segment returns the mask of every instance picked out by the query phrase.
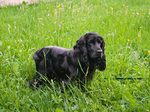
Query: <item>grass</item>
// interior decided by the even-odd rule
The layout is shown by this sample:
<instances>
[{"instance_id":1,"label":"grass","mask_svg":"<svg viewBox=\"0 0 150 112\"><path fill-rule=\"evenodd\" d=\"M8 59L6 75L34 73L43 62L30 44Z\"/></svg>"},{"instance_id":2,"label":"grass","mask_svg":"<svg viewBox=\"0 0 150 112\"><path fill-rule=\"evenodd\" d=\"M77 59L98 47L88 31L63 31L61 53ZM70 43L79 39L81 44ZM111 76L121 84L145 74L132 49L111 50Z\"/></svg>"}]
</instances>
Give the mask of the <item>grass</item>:
<instances>
[{"instance_id":1,"label":"grass","mask_svg":"<svg viewBox=\"0 0 150 112\"><path fill-rule=\"evenodd\" d=\"M34 112L38 111L43 112L99 112L115 111L118 112L122 111L129 112L150 112L150 44L150 1L146 0L71 0L57 0L46 3L42 2L34 5L28 5L24 4L20 6L8 7L0 8L0 111L4 112L11 111L23 111L27 112L30 111ZM60 46L68 48L72 48L78 38L85 33L91 31L97 32L104 37L106 44L107 69L103 72L96 71L93 81L89 84L87 92L83 92L74 85L70 85L71 88L62 93L57 85L52 81L49 86L44 87L35 91L31 90L28 86L28 80L34 76L35 72L35 65L32 58L35 51L43 46L52 45ZM133 78L144 78L141 80L117 80L116 77Z\"/></svg>"}]
</instances>

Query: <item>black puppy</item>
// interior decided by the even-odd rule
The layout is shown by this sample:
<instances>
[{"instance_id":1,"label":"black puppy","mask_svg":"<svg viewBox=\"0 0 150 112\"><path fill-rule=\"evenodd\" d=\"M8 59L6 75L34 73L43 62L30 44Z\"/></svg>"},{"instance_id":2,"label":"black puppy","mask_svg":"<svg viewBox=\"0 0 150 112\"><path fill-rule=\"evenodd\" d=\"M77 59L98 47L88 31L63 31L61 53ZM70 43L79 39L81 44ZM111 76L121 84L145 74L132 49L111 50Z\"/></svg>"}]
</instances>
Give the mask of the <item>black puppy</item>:
<instances>
[{"instance_id":1,"label":"black puppy","mask_svg":"<svg viewBox=\"0 0 150 112\"><path fill-rule=\"evenodd\" d=\"M35 52L34 57L33 56L36 66L36 75L33 79L31 83L32 86L37 87L43 83L43 80L39 77L44 76L50 80L56 80L56 81L64 83L66 86L70 80L81 80L79 81L83 84L85 84L85 82L91 80L93 77L94 73L97 68L101 71L105 70L106 66L106 59L104 51L105 43L102 37L96 33L94 33L90 32L92 33L87 33L78 40L73 48L74 49L67 49L59 47L51 46L45 47Z\"/></svg>"}]
</instances>

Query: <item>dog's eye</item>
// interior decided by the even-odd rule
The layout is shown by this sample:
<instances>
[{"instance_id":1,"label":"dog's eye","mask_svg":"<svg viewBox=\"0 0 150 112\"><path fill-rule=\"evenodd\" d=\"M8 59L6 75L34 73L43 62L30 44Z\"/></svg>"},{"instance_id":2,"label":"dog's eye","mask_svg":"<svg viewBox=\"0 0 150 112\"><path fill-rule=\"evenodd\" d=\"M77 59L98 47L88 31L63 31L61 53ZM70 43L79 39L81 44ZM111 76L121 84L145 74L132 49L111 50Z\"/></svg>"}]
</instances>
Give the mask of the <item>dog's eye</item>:
<instances>
[{"instance_id":1,"label":"dog's eye","mask_svg":"<svg viewBox=\"0 0 150 112\"><path fill-rule=\"evenodd\" d=\"M96 41L100 44L101 44L101 41L99 40Z\"/></svg>"},{"instance_id":2,"label":"dog's eye","mask_svg":"<svg viewBox=\"0 0 150 112\"><path fill-rule=\"evenodd\" d=\"M92 40L88 43L93 44L96 42L93 40Z\"/></svg>"},{"instance_id":3,"label":"dog's eye","mask_svg":"<svg viewBox=\"0 0 150 112\"><path fill-rule=\"evenodd\" d=\"M91 47L92 43L90 43L86 45L89 47Z\"/></svg>"}]
</instances>

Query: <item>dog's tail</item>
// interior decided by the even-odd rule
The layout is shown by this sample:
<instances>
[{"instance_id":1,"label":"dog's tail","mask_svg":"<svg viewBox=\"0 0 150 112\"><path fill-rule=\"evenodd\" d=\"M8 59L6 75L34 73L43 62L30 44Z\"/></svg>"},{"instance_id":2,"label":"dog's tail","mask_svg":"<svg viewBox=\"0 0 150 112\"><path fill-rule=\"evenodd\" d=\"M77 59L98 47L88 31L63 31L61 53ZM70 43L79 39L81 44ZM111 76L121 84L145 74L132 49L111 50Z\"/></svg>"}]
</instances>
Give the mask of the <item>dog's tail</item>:
<instances>
[{"instance_id":1,"label":"dog's tail","mask_svg":"<svg viewBox=\"0 0 150 112\"><path fill-rule=\"evenodd\" d=\"M46 47L38 50L37 50L33 56L33 59L37 62L41 61L42 60L47 57L47 56L50 52L50 48Z\"/></svg>"},{"instance_id":2,"label":"dog's tail","mask_svg":"<svg viewBox=\"0 0 150 112\"><path fill-rule=\"evenodd\" d=\"M34 53L33 58L35 61L40 61L42 58L42 49L38 50Z\"/></svg>"}]
</instances>

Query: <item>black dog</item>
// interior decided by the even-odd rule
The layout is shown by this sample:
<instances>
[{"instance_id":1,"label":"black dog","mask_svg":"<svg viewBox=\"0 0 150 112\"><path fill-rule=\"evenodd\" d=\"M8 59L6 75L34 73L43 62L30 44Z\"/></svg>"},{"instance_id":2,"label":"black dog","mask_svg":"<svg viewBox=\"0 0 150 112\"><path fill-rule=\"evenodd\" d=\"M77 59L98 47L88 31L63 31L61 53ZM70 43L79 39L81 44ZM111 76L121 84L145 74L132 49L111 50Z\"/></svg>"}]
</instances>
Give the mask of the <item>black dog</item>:
<instances>
[{"instance_id":1,"label":"black dog","mask_svg":"<svg viewBox=\"0 0 150 112\"><path fill-rule=\"evenodd\" d=\"M87 33L79 39L76 43L76 45L72 48L74 49L66 49L64 48L51 46L45 47L35 52L34 57L33 56L36 66L36 75L32 81L31 84L32 86L37 87L43 83L43 80L39 77L44 76L50 80L55 80L59 82L63 82L65 85L69 82L73 80L80 80L80 82L84 85L86 81L92 80L95 70L98 69L101 71L105 70L106 66L106 58L104 53L104 49L105 43L102 37L100 36L96 33Z\"/></svg>"}]
</instances>

